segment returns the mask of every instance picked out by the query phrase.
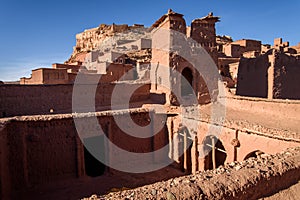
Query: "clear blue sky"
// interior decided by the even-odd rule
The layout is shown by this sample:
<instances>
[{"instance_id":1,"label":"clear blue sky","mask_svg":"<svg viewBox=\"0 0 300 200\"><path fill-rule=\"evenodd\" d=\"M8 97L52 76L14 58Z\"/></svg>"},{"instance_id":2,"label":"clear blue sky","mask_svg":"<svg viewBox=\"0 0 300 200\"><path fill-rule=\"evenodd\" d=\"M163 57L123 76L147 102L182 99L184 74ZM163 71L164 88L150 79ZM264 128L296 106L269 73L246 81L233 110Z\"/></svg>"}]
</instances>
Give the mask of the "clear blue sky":
<instances>
[{"instance_id":1,"label":"clear blue sky","mask_svg":"<svg viewBox=\"0 0 300 200\"><path fill-rule=\"evenodd\" d=\"M147 1L143 0L112 1L92 0L80 1L74 0L70 1L58 0L0 0L0 81L17 80L23 76L29 77L32 69L43 67L50 67L53 62L63 62L68 59L72 52L72 48L75 44L75 34L81 32L85 29L95 27L102 23L130 24L139 23L149 26L170 8L177 12L184 14L188 25L193 19L202 17L211 12L218 16L221 16L221 21L217 26L217 34L232 36L234 40L248 38L262 40L263 43L272 43L274 38L279 37L283 37L284 41L290 41L291 45L296 45L300 40L300 14L300 1L296 0L283 1L267 0L254 0L250 1L236 0L150 0Z\"/></svg>"}]
</instances>

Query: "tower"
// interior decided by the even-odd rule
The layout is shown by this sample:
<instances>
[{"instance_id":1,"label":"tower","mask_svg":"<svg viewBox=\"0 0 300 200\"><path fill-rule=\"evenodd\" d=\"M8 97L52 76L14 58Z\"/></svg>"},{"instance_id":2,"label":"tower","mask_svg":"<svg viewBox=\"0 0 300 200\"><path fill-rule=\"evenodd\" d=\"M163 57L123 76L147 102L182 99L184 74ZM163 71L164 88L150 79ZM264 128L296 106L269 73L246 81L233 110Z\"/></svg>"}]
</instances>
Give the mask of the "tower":
<instances>
[{"instance_id":1,"label":"tower","mask_svg":"<svg viewBox=\"0 0 300 200\"><path fill-rule=\"evenodd\" d=\"M217 60L216 39L216 33L215 24L220 21L219 19L221 18L214 16L213 17L213 13L209 13L208 15L202 18L193 20L191 24L191 30L190 37L201 45L211 56L217 65Z\"/></svg>"}]
</instances>

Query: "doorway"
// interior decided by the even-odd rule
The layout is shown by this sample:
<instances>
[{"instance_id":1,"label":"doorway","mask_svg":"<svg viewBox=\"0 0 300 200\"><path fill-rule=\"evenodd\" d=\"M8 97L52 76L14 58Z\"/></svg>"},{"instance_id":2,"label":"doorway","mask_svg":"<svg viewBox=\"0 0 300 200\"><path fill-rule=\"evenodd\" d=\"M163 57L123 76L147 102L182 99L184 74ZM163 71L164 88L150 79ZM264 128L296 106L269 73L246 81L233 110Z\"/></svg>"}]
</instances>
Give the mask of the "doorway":
<instances>
[{"instance_id":1,"label":"doorway","mask_svg":"<svg viewBox=\"0 0 300 200\"><path fill-rule=\"evenodd\" d=\"M218 166L224 165L227 155L227 154L224 147L222 143L217 137L213 136L208 136L204 139L203 143L204 147L204 152L206 153L204 167L205 170L210 170L212 169L220 167Z\"/></svg>"},{"instance_id":2,"label":"doorway","mask_svg":"<svg viewBox=\"0 0 300 200\"><path fill-rule=\"evenodd\" d=\"M96 137L92 137L83 139L84 145L84 155L85 171L87 176L94 177L100 176L104 174L106 167L103 163L98 160L97 158L101 158L105 161L105 153L104 140L104 136L94 136ZM92 149L92 152L88 151Z\"/></svg>"},{"instance_id":3,"label":"doorway","mask_svg":"<svg viewBox=\"0 0 300 200\"><path fill-rule=\"evenodd\" d=\"M193 74L191 70L187 67L182 71L181 82L181 96L187 96L193 94Z\"/></svg>"}]
</instances>

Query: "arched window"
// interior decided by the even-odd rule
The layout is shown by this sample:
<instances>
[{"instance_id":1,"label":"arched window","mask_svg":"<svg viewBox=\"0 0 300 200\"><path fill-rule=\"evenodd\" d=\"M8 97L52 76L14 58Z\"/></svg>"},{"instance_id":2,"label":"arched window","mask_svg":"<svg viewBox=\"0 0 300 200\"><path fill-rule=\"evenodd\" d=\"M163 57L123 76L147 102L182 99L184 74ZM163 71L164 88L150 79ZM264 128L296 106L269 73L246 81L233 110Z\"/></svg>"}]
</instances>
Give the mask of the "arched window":
<instances>
[{"instance_id":1,"label":"arched window","mask_svg":"<svg viewBox=\"0 0 300 200\"><path fill-rule=\"evenodd\" d=\"M213 136L207 136L203 141L203 149L206 155L205 158L205 164L204 169L207 170L208 170L220 167L219 166L224 164L227 156L227 154L224 147L222 143L217 137Z\"/></svg>"},{"instance_id":2,"label":"arched window","mask_svg":"<svg viewBox=\"0 0 300 200\"><path fill-rule=\"evenodd\" d=\"M187 67L182 71L181 82L181 96L187 96L193 94L193 74L191 70Z\"/></svg>"}]
</instances>

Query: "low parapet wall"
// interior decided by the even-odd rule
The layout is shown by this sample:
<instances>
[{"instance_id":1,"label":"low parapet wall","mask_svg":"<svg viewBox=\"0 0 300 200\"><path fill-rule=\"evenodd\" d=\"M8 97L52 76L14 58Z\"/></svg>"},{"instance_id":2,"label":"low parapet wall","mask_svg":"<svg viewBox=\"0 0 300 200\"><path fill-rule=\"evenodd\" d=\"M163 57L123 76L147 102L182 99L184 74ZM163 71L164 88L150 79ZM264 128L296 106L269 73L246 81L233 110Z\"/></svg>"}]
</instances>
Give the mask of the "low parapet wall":
<instances>
[{"instance_id":1,"label":"low parapet wall","mask_svg":"<svg viewBox=\"0 0 300 200\"><path fill-rule=\"evenodd\" d=\"M206 171L183 177L174 178L164 182L160 182L134 189L110 194L96 198L95 195L88 199L215 199L225 199L229 200L234 199L248 199L246 200L256 199L268 196L278 192L279 190L284 189L298 182L300 178L300 146L275 155L265 155L258 158L251 158L242 162L235 162L224 165L215 170Z\"/></svg>"},{"instance_id":2,"label":"low parapet wall","mask_svg":"<svg viewBox=\"0 0 300 200\"><path fill-rule=\"evenodd\" d=\"M283 117L289 119L295 119L299 120L300 116L300 100L280 100L278 99L274 100L270 100L262 98L261 98L234 96L230 97L229 96L225 97L220 97L221 99L225 98L225 102L226 106L234 109L247 111L252 112L258 112L261 114L265 113L266 114L270 115Z\"/></svg>"},{"instance_id":3,"label":"low parapet wall","mask_svg":"<svg viewBox=\"0 0 300 200\"><path fill-rule=\"evenodd\" d=\"M74 84L62 84L60 85L0 85L0 118L5 117L28 115L51 114L72 113L72 103ZM150 99L150 84L140 83L108 83L106 84L100 84L97 86L96 93L91 89L94 85L81 85L76 87L81 87L81 93L75 98L83 98L89 95L90 97L95 99L95 110L90 110L91 112L97 110L95 111L109 110L111 104L112 94L116 86L124 92L117 97L121 98L129 91L133 88L134 92L130 99L130 105L136 102L142 102ZM83 104L84 107L85 103L83 100Z\"/></svg>"}]
</instances>

